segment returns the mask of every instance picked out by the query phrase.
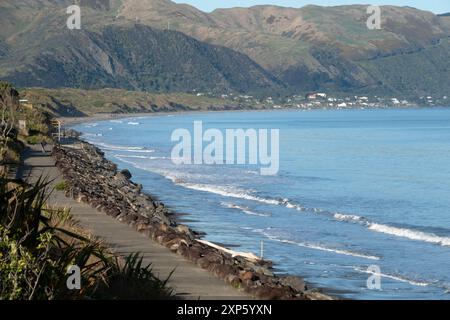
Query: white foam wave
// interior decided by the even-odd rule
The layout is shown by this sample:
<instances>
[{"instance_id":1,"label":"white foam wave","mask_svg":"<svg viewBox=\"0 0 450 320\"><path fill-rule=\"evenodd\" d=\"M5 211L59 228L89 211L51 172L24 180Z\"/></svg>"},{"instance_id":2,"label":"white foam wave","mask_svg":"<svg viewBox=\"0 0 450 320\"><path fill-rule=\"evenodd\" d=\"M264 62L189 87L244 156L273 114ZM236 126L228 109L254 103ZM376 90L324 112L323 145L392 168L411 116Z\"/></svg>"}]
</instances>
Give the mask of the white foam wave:
<instances>
[{"instance_id":1,"label":"white foam wave","mask_svg":"<svg viewBox=\"0 0 450 320\"><path fill-rule=\"evenodd\" d=\"M248 200L262 203L270 205L279 205L284 206L288 208L293 208L299 211L305 210L302 206L292 203L287 199L279 199L265 198L257 196L252 194L246 190L242 190L233 186L220 186L208 184L190 183L186 182L182 179L175 177L170 174L165 174L165 177L169 179L173 182L186 188L199 191L207 192L223 196Z\"/></svg>"},{"instance_id":2,"label":"white foam wave","mask_svg":"<svg viewBox=\"0 0 450 320\"><path fill-rule=\"evenodd\" d=\"M169 172L158 172L174 183L189 189L211 193L223 196L248 200L266 204L284 206L289 209L293 209L299 211L312 211L316 213L323 214L328 212L318 208L306 208L287 199L281 199L265 198L257 196L246 190L241 190L233 186L220 186L208 184L192 183L186 182L185 179L175 176ZM333 216L336 220L345 222L358 223L366 227L373 232L378 232L388 234L399 237L407 238L411 240L422 241L443 246L450 246L450 238L405 228L400 228L373 222L369 222L366 218L360 216L340 213L334 213ZM127 147L111 145L103 143L94 143L97 145L108 150L139 153L150 153L155 150L148 150L142 147ZM134 156L116 155L122 158L138 158L155 160L158 159L168 159L163 157L154 157Z\"/></svg>"},{"instance_id":3,"label":"white foam wave","mask_svg":"<svg viewBox=\"0 0 450 320\"><path fill-rule=\"evenodd\" d=\"M293 203L287 199L283 199L282 205L283 204L284 204L286 208L298 210L296 211L304 211L307 209L298 204Z\"/></svg>"},{"instance_id":4,"label":"white foam wave","mask_svg":"<svg viewBox=\"0 0 450 320\"><path fill-rule=\"evenodd\" d=\"M393 275L381 273L378 274L381 277L387 278L398 281L408 283L412 285L419 286L427 286L431 284L431 283L423 281L414 280L398 275ZM372 272L371 271L363 269L364 268L355 267L354 270L365 273L370 274L376 274Z\"/></svg>"},{"instance_id":5,"label":"white foam wave","mask_svg":"<svg viewBox=\"0 0 450 320\"><path fill-rule=\"evenodd\" d=\"M261 233L270 239L278 242L285 243L307 248L312 249L344 255L351 256L368 259L373 260L380 260L380 257L357 252L334 248L332 248L319 244L310 243L298 242L291 240L285 239L281 239L269 234L263 231Z\"/></svg>"},{"instance_id":6,"label":"white foam wave","mask_svg":"<svg viewBox=\"0 0 450 320\"><path fill-rule=\"evenodd\" d=\"M338 213L335 213L334 216L335 219L342 221L358 222L363 221L363 218L359 216L355 215L350 215Z\"/></svg>"},{"instance_id":7,"label":"white foam wave","mask_svg":"<svg viewBox=\"0 0 450 320\"><path fill-rule=\"evenodd\" d=\"M96 136L101 137L104 135L100 133L84 133L85 136Z\"/></svg>"},{"instance_id":8,"label":"white foam wave","mask_svg":"<svg viewBox=\"0 0 450 320\"><path fill-rule=\"evenodd\" d=\"M271 215L269 214L261 213L250 210L250 208L231 203L221 202L221 205L228 208L241 210L244 213L250 215L260 216L264 217L268 217Z\"/></svg>"},{"instance_id":9,"label":"white foam wave","mask_svg":"<svg viewBox=\"0 0 450 320\"><path fill-rule=\"evenodd\" d=\"M126 124L131 125L140 125L140 123L138 122L133 122L131 121Z\"/></svg>"},{"instance_id":10,"label":"white foam wave","mask_svg":"<svg viewBox=\"0 0 450 320\"><path fill-rule=\"evenodd\" d=\"M128 155L116 154L113 156L119 159L124 158L147 159L152 160L164 160L168 158L164 157L151 156L133 155Z\"/></svg>"},{"instance_id":11,"label":"white foam wave","mask_svg":"<svg viewBox=\"0 0 450 320\"><path fill-rule=\"evenodd\" d=\"M208 184L189 183L182 180L178 178L174 178L169 175L165 177L170 179L175 183L189 189L211 193L223 196L248 200L266 204L271 205L281 205L286 207L293 208L300 211L304 209L300 205L294 204L285 199L280 200L278 199L265 198L254 195L250 193L246 190L242 190L237 188L233 186L220 186Z\"/></svg>"},{"instance_id":12,"label":"white foam wave","mask_svg":"<svg viewBox=\"0 0 450 320\"><path fill-rule=\"evenodd\" d=\"M110 120L111 123L123 123L123 121L121 120Z\"/></svg>"},{"instance_id":13,"label":"white foam wave","mask_svg":"<svg viewBox=\"0 0 450 320\"><path fill-rule=\"evenodd\" d=\"M125 146L110 145L110 144L98 142L90 142L92 143L103 149L113 151L131 152L140 153L151 153L155 152L155 150L147 149L143 147Z\"/></svg>"},{"instance_id":14,"label":"white foam wave","mask_svg":"<svg viewBox=\"0 0 450 320\"><path fill-rule=\"evenodd\" d=\"M215 185L203 184L189 183L184 182L180 183L177 183L187 188L195 190L217 194L226 197L230 197L244 199L263 203L267 204L278 205L280 202L274 199L267 199L252 195L243 190L232 187L217 186Z\"/></svg>"},{"instance_id":15,"label":"white foam wave","mask_svg":"<svg viewBox=\"0 0 450 320\"><path fill-rule=\"evenodd\" d=\"M398 237L402 237L414 240L427 242L441 245L442 246L450 246L450 237L445 237L439 236L431 233L427 233L419 231L403 228L394 227L377 223L368 223L368 229L377 232L393 235Z\"/></svg>"},{"instance_id":16,"label":"white foam wave","mask_svg":"<svg viewBox=\"0 0 450 320\"><path fill-rule=\"evenodd\" d=\"M417 241L427 242L443 246L450 246L450 237L439 236L432 233L428 233L416 230L405 228L396 227L384 224L372 222L369 221L365 218L360 216L343 214L339 213L336 213L333 215L336 220L355 223L358 223L366 227L370 230L374 232L382 233Z\"/></svg>"}]
</instances>

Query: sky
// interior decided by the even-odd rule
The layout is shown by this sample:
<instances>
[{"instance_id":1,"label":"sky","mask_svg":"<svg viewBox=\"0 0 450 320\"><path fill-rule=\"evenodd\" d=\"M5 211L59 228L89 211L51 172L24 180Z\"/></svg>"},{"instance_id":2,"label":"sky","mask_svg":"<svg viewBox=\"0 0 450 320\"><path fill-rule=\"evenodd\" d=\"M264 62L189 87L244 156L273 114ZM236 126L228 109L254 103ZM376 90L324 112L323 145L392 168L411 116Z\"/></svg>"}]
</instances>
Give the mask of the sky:
<instances>
[{"instance_id":1,"label":"sky","mask_svg":"<svg viewBox=\"0 0 450 320\"><path fill-rule=\"evenodd\" d=\"M450 0L417 0L413 1L403 0L328 0L315 0L317 1L309 0L273 0L174 0L174 2L181 3L188 3L204 11L209 12L217 8L242 7L246 7L264 4L270 4L282 6L299 8L309 4L328 6L340 5L357 4L388 5L409 6L438 13L445 13L450 12Z\"/></svg>"}]
</instances>

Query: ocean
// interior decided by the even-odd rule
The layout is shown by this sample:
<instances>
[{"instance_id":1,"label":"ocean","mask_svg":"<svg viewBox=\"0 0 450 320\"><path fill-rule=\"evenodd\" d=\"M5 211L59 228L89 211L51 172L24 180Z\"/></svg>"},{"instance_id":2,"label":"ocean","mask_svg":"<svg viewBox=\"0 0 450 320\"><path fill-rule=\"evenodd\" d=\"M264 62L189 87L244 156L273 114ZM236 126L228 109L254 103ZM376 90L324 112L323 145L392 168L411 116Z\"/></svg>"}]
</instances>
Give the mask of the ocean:
<instances>
[{"instance_id":1,"label":"ocean","mask_svg":"<svg viewBox=\"0 0 450 320\"><path fill-rule=\"evenodd\" d=\"M133 181L142 184L147 192L156 196L182 218L183 222L195 230L206 232L204 239L226 245L235 250L260 254L261 240L264 245L264 258L273 260L277 273L301 275L310 285L345 298L358 299L450 299L450 108L380 110L254 111L165 114L85 123L74 126L86 140L101 148L108 158L133 174ZM170 141L172 132L180 127L192 130L194 121L203 121L203 128L230 129L279 129L280 154L278 174L261 176L258 165L175 165L170 156L175 142ZM379 279L379 286L367 285L375 276Z\"/></svg>"}]
</instances>

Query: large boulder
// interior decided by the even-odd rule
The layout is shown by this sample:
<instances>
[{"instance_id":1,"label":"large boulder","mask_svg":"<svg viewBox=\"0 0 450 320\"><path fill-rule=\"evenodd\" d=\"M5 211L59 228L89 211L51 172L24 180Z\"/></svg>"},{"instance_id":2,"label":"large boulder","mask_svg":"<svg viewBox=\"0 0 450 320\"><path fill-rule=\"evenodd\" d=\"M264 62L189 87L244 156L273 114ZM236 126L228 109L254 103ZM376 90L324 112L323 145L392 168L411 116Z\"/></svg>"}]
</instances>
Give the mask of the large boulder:
<instances>
[{"instance_id":1,"label":"large boulder","mask_svg":"<svg viewBox=\"0 0 450 320\"><path fill-rule=\"evenodd\" d=\"M280 277L280 282L282 285L291 287L294 290L298 292L303 292L307 290L307 288L304 279L301 278L296 276L286 276L284 277Z\"/></svg>"},{"instance_id":2,"label":"large boulder","mask_svg":"<svg viewBox=\"0 0 450 320\"><path fill-rule=\"evenodd\" d=\"M127 180L130 180L132 177L132 175L128 169L124 169L122 170L121 170L119 174L123 175Z\"/></svg>"}]
</instances>

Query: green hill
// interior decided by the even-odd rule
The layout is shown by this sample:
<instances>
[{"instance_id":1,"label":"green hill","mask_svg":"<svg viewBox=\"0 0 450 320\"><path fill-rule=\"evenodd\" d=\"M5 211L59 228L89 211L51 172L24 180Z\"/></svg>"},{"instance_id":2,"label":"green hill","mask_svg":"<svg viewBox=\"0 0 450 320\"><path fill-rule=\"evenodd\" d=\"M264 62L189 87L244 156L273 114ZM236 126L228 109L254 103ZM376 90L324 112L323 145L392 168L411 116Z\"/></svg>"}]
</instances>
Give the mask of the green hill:
<instances>
[{"instance_id":1,"label":"green hill","mask_svg":"<svg viewBox=\"0 0 450 320\"><path fill-rule=\"evenodd\" d=\"M367 5L356 5L331 7L309 6L301 8L286 8L274 6L257 6L249 8L218 9L208 14L186 4L178 4L168 0L84 0L80 2L82 7L82 30L70 32L65 27L66 14L65 9L73 1L27 0L4 0L0 5L0 76L22 86L70 87L91 88L109 87L155 91L190 91L194 89L222 92L227 91L274 93L325 90L329 92L421 96L428 94L447 95L450 87L449 59L450 19L447 15L439 15L409 7L381 6L382 30L369 30L366 25L367 17Z\"/></svg>"},{"instance_id":2,"label":"green hill","mask_svg":"<svg viewBox=\"0 0 450 320\"><path fill-rule=\"evenodd\" d=\"M61 16L61 7L50 5L48 13L38 10L33 20L23 27L24 31L10 35L4 39L11 49L7 52L0 47L0 53L5 52L0 59L0 77L22 87L45 87L50 88L69 87L91 89L110 87L134 90L173 92L210 91L220 93L231 91L238 92L279 92L284 90L284 84L245 55L224 47L201 42L179 32L162 30L135 23L119 24L87 24L80 30L70 30L64 27L65 14ZM87 19L101 15L103 11L93 10L87 12ZM53 25L62 24L60 28L47 31L47 24ZM16 23L27 23L17 18ZM22 10L28 10L23 8L16 12L22 14Z\"/></svg>"}]
</instances>

